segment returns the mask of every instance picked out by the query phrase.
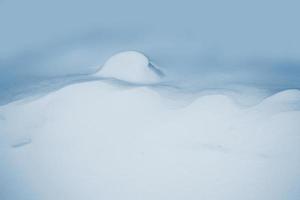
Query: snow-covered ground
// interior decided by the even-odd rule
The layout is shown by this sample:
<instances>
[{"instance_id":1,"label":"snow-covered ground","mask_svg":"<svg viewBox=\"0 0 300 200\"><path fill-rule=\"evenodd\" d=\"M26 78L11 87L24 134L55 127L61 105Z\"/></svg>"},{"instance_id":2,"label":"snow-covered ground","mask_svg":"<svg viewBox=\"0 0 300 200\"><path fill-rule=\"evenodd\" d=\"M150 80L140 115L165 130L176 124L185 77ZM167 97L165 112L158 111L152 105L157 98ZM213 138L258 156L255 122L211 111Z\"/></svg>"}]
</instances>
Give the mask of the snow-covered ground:
<instances>
[{"instance_id":1,"label":"snow-covered ground","mask_svg":"<svg viewBox=\"0 0 300 200\"><path fill-rule=\"evenodd\" d=\"M47 0L0 0L0 200L166 200L170 199L221 200L300 200L300 25L300 0L254 0L248 1L226 0L186 0L182 1L164 0Z\"/></svg>"},{"instance_id":2,"label":"snow-covered ground","mask_svg":"<svg viewBox=\"0 0 300 200\"><path fill-rule=\"evenodd\" d=\"M296 89L285 90L263 99L254 88L251 96L259 102L249 106L244 106L241 93L225 90L193 92L180 89L171 84L165 84L158 68L153 71L149 60L138 52L125 52L112 57L94 76L100 79L72 84L39 96L31 96L0 106L0 170L1 199L6 200L72 200L97 199L128 200L204 199L209 200L294 200L300 197L300 91ZM154 82L143 84L156 77Z\"/></svg>"}]
</instances>

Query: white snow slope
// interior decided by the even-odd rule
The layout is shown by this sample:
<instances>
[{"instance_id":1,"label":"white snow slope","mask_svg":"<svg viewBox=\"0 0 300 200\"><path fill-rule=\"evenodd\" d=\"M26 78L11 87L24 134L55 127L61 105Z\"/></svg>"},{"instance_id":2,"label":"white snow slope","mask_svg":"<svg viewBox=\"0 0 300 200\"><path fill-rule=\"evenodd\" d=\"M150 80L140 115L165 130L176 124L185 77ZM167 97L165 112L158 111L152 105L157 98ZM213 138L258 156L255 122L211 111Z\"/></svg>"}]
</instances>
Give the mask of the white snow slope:
<instances>
[{"instance_id":1,"label":"white snow slope","mask_svg":"<svg viewBox=\"0 0 300 200\"><path fill-rule=\"evenodd\" d=\"M109 78L113 78L129 82L140 83L154 83L159 82L160 78L159 74L154 71L159 69L155 69L146 56L139 52L133 51L127 51L123 52L120 52L108 59L102 68L94 75L96 76Z\"/></svg>"},{"instance_id":2,"label":"white snow slope","mask_svg":"<svg viewBox=\"0 0 300 200\"><path fill-rule=\"evenodd\" d=\"M94 81L70 85L37 99L25 99L0 107L0 196L2 200L97 200L101 199L112 200L193 200L291 200L300 198L300 90L288 90L278 93L251 107L241 107L234 100L225 95L206 95L196 98L193 102L186 104L162 95L152 86L132 86L124 87L104 81Z\"/></svg>"}]
</instances>

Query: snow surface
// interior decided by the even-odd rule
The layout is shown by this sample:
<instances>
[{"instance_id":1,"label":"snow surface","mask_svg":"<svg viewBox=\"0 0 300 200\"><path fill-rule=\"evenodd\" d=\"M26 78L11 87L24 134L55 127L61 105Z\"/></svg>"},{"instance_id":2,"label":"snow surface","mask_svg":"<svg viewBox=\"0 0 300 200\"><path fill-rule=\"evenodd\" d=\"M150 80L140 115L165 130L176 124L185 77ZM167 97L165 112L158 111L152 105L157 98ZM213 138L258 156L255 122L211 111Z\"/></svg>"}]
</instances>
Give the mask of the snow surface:
<instances>
[{"instance_id":1,"label":"snow surface","mask_svg":"<svg viewBox=\"0 0 300 200\"><path fill-rule=\"evenodd\" d=\"M155 70L154 66L151 64L146 56L139 52L133 51L124 51L126 52L121 52L114 55L108 59L104 65L95 75L97 76L104 77L113 78L133 83L154 83L160 81L160 76L157 69Z\"/></svg>"},{"instance_id":2,"label":"snow surface","mask_svg":"<svg viewBox=\"0 0 300 200\"><path fill-rule=\"evenodd\" d=\"M300 45L299 7L300 1L291 0L284 1L264 0L241 1L231 0L208 1L190 0L186 1L160 0L145 1L141 0L111 1L81 0L59 0L43 1L35 0L17 1L0 0L0 22L1 26L0 49L0 200L42 200L145 199L250 200L300 200L299 131ZM127 60L113 59L114 64L109 66L107 76L93 75L110 55L129 49L144 52L150 60L143 55L134 56L130 66L121 64ZM152 62L158 65L166 75L163 79L154 66ZM135 71L135 64L142 67Z\"/></svg>"},{"instance_id":3,"label":"snow surface","mask_svg":"<svg viewBox=\"0 0 300 200\"><path fill-rule=\"evenodd\" d=\"M25 99L0 107L1 157L1 199L28 200L36 199L49 200L63 200L68 199L77 200L120 199L141 200L166 199L245 200L270 199L274 200L293 199L300 196L300 110L300 90L287 90L269 97L257 105L250 107L242 107L227 95L215 94L198 96L193 102L183 104L177 99L164 94L172 92L167 88L164 93L154 87L142 86L122 86L104 81L93 81L70 85L37 99Z\"/></svg>"}]
</instances>

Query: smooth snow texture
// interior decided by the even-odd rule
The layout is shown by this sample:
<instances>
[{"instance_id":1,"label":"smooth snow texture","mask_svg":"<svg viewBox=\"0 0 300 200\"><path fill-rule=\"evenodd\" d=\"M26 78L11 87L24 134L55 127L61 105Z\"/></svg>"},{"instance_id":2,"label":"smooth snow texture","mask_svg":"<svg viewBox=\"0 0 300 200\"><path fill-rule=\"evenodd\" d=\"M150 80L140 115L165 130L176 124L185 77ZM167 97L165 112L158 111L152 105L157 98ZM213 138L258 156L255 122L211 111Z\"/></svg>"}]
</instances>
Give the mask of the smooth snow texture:
<instances>
[{"instance_id":1,"label":"smooth snow texture","mask_svg":"<svg viewBox=\"0 0 300 200\"><path fill-rule=\"evenodd\" d=\"M300 122L299 108L300 98L298 90L288 90L270 97L256 106L247 108L238 107L232 99L224 95L208 95L200 97L187 106L168 106L171 100L161 96L154 90L145 86L123 88L100 81L72 85L33 101L19 101L0 107L1 124L0 129L1 160L0 165L2 178L0 182L2 199L27 200L87 200L109 199L114 200L182 200L186 199L225 200L294 200L300 197Z\"/></svg>"},{"instance_id":2,"label":"smooth snow texture","mask_svg":"<svg viewBox=\"0 0 300 200\"><path fill-rule=\"evenodd\" d=\"M103 77L113 78L133 83L154 83L160 81L160 76L158 72L150 62L146 56L139 52L133 51L126 51L124 52L118 53L109 58L101 69L94 75L98 76Z\"/></svg>"}]
</instances>

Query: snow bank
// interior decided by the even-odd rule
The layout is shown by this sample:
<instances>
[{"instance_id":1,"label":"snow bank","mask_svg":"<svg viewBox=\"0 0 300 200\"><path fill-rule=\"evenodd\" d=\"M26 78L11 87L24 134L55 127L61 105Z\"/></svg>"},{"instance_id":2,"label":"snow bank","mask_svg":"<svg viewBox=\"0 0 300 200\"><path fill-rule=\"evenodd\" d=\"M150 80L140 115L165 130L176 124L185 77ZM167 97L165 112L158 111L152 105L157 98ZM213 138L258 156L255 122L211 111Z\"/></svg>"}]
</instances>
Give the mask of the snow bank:
<instances>
[{"instance_id":1,"label":"snow bank","mask_svg":"<svg viewBox=\"0 0 300 200\"><path fill-rule=\"evenodd\" d=\"M160 74L159 70L154 67L149 61L147 57L141 53L134 51L125 51L127 52L122 52L112 56L107 61L104 65L95 75L96 76L104 77L113 78L133 83L154 83L160 81Z\"/></svg>"},{"instance_id":2,"label":"snow bank","mask_svg":"<svg viewBox=\"0 0 300 200\"><path fill-rule=\"evenodd\" d=\"M3 199L26 200L38 199L49 200L118 199L143 200L188 199L203 199L242 200L270 199L274 200L291 199L300 195L300 144L300 112L296 109L291 110L289 102L300 102L297 90L282 92L254 107L242 108L235 104L232 99L224 95L208 95L200 97L187 106L169 107L170 100L160 95L154 90L147 87L135 87L121 88L100 81L72 85L33 101L19 101L0 107L1 159L0 166L3 177L0 181Z\"/></svg>"}]
</instances>

